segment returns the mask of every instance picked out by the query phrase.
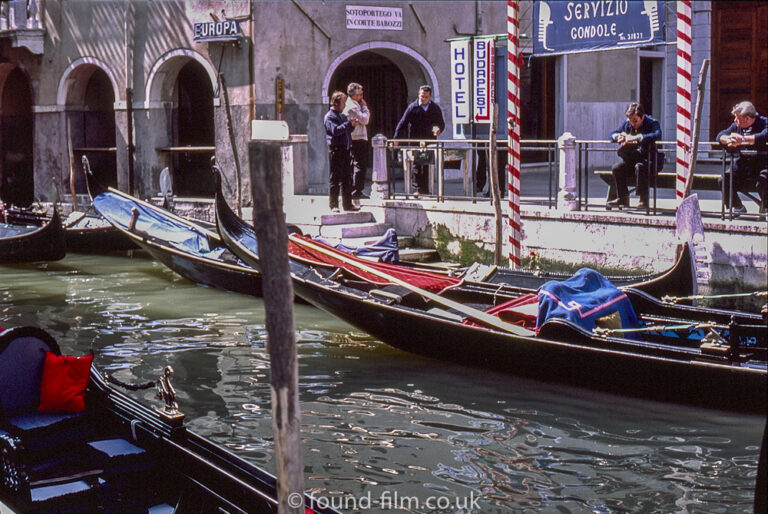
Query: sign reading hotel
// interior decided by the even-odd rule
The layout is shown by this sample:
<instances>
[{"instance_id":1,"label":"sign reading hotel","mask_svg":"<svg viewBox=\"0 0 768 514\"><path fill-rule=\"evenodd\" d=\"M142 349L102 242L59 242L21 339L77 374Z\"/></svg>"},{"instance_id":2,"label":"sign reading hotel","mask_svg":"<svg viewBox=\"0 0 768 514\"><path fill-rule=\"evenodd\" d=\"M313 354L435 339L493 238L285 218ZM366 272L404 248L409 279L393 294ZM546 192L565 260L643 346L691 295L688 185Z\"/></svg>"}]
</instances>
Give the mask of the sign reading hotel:
<instances>
[{"instance_id":1,"label":"sign reading hotel","mask_svg":"<svg viewBox=\"0 0 768 514\"><path fill-rule=\"evenodd\" d=\"M463 39L450 42L451 62L452 105L453 109L452 117L455 124L470 123L470 117L470 39Z\"/></svg>"},{"instance_id":2,"label":"sign reading hotel","mask_svg":"<svg viewBox=\"0 0 768 514\"><path fill-rule=\"evenodd\" d=\"M646 0L642 1L630 0L564 1L551 0L534 2L534 26L533 55L550 55L661 44L665 44L665 11L664 2L660 0Z\"/></svg>"},{"instance_id":3,"label":"sign reading hotel","mask_svg":"<svg viewBox=\"0 0 768 514\"><path fill-rule=\"evenodd\" d=\"M346 14L346 29L352 29L375 30L402 30L403 26L402 8L347 5L345 10Z\"/></svg>"},{"instance_id":4,"label":"sign reading hotel","mask_svg":"<svg viewBox=\"0 0 768 514\"><path fill-rule=\"evenodd\" d=\"M491 107L494 97L494 74L495 38L478 38L473 40L474 62L472 75L473 79L473 117L476 123L491 123L491 118L490 113Z\"/></svg>"},{"instance_id":5,"label":"sign reading hotel","mask_svg":"<svg viewBox=\"0 0 768 514\"><path fill-rule=\"evenodd\" d=\"M218 42L239 41L243 35L238 21L234 20L225 20L223 21L215 21L195 23L193 29L194 42Z\"/></svg>"},{"instance_id":6,"label":"sign reading hotel","mask_svg":"<svg viewBox=\"0 0 768 514\"><path fill-rule=\"evenodd\" d=\"M491 105L494 99L495 37L480 37L450 41L451 63L451 70L452 116L454 124L479 123L490 123L491 119L490 113Z\"/></svg>"}]
</instances>

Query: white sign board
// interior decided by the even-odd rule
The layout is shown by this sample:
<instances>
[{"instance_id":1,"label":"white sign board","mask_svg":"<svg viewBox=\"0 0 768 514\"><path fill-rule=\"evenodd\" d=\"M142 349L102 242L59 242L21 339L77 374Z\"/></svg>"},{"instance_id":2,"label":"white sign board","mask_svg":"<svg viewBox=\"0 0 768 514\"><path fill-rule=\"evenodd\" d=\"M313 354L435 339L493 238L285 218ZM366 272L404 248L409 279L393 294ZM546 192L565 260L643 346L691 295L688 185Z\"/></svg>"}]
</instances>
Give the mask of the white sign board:
<instances>
[{"instance_id":1,"label":"white sign board","mask_svg":"<svg viewBox=\"0 0 768 514\"><path fill-rule=\"evenodd\" d=\"M459 40L457 41L452 41L450 46L451 58L451 69L452 101L453 111L452 116L454 124L466 123L470 122L470 40Z\"/></svg>"},{"instance_id":2,"label":"white sign board","mask_svg":"<svg viewBox=\"0 0 768 514\"><path fill-rule=\"evenodd\" d=\"M346 14L346 29L383 30L403 30L403 25L402 8L370 6L363 6L347 5L345 10Z\"/></svg>"},{"instance_id":3,"label":"white sign board","mask_svg":"<svg viewBox=\"0 0 768 514\"><path fill-rule=\"evenodd\" d=\"M494 99L495 51L495 38L478 38L473 40L474 62L474 66L472 71L473 85L473 117L476 123L491 123L490 115L491 105Z\"/></svg>"}]
</instances>

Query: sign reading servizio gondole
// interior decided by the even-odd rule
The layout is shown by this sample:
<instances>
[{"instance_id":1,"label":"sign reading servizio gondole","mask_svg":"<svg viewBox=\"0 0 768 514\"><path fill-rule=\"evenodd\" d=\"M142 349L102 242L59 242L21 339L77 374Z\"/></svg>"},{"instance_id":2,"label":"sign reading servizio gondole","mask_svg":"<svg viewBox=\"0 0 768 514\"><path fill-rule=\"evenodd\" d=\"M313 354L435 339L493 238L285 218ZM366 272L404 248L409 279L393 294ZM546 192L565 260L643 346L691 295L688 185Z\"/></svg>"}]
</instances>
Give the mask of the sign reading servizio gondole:
<instances>
[{"instance_id":1,"label":"sign reading servizio gondole","mask_svg":"<svg viewBox=\"0 0 768 514\"><path fill-rule=\"evenodd\" d=\"M194 42L215 42L238 41L243 35L238 21L234 20L226 20L222 21L215 21L194 23Z\"/></svg>"},{"instance_id":2,"label":"sign reading servizio gondole","mask_svg":"<svg viewBox=\"0 0 768 514\"><path fill-rule=\"evenodd\" d=\"M665 43L664 2L660 0L643 0L556 1L538 1L534 3L534 55L549 55L661 44Z\"/></svg>"},{"instance_id":3,"label":"sign reading servizio gondole","mask_svg":"<svg viewBox=\"0 0 768 514\"><path fill-rule=\"evenodd\" d=\"M402 8L370 6L363 6L347 5L345 10L346 14L346 29L353 29L382 30L403 30Z\"/></svg>"}]
</instances>

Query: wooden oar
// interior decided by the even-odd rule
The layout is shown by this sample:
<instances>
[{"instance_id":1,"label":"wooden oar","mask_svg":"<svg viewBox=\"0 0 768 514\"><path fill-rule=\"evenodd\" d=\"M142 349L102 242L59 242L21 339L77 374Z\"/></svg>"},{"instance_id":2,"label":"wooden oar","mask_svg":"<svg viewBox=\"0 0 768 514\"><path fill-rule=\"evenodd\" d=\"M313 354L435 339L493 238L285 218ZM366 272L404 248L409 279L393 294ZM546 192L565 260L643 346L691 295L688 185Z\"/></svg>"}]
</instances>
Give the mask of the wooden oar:
<instances>
[{"instance_id":1,"label":"wooden oar","mask_svg":"<svg viewBox=\"0 0 768 514\"><path fill-rule=\"evenodd\" d=\"M294 242L325 254L368 273L375 275L392 283L406 288L445 307L453 309L475 320L498 329L517 335L530 337L535 336L535 332L520 326L504 322L499 318L482 311L443 297L431 292L413 285L408 282L342 255L330 251L313 243L299 238L293 234L288 237Z\"/></svg>"}]
</instances>

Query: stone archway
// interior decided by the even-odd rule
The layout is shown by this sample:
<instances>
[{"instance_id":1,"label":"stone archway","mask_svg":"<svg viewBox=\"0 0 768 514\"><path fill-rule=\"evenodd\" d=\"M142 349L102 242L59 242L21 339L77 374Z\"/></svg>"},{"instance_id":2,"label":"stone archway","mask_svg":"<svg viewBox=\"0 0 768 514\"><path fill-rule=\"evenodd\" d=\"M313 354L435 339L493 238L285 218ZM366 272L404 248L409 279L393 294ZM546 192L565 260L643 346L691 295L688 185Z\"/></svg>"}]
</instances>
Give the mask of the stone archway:
<instances>
[{"instance_id":1,"label":"stone archway","mask_svg":"<svg viewBox=\"0 0 768 514\"><path fill-rule=\"evenodd\" d=\"M6 203L26 207L34 201L34 194L33 125L34 121L32 109L33 95L29 79L22 69L14 65L2 64L0 68L0 199Z\"/></svg>"},{"instance_id":2,"label":"stone archway","mask_svg":"<svg viewBox=\"0 0 768 514\"><path fill-rule=\"evenodd\" d=\"M125 107L120 101L116 78L108 66L103 62L91 57L84 57L74 62L65 70L60 81L56 99L64 114L64 151L68 153L70 142L73 153L75 170L75 193L80 194L87 194L85 178L80 171L80 157L86 156L97 180L106 186L118 187L118 180L116 139L117 139L116 109ZM62 190L69 192L71 186L65 178ZM69 163L69 155L64 161Z\"/></svg>"},{"instance_id":3,"label":"stone archway","mask_svg":"<svg viewBox=\"0 0 768 514\"><path fill-rule=\"evenodd\" d=\"M147 83L147 96L145 104L156 143L154 147L162 150L161 165L169 167L173 181L174 193L179 196L210 197L214 195L214 184L210 169L210 159L215 151L205 149L216 146L216 138L214 108L219 104L216 74L214 68L196 52L181 49L165 54L153 67Z\"/></svg>"},{"instance_id":4,"label":"stone archway","mask_svg":"<svg viewBox=\"0 0 768 514\"><path fill-rule=\"evenodd\" d=\"M391 138L396 125L409 102L415 100L419 87L424 84L430 84L433 88L433 99L439 104L440 98L435 72L426 60L419 54L406 46L389 42L371 42L353 48L345 52L332 62L324 81L323 88L324 100L326 104L331 93L337 89L345 91L348 82L357 82L364 86L366 99L372 114L368 132L370 137L379 133Z\"/></svg>"}]
</instances>

